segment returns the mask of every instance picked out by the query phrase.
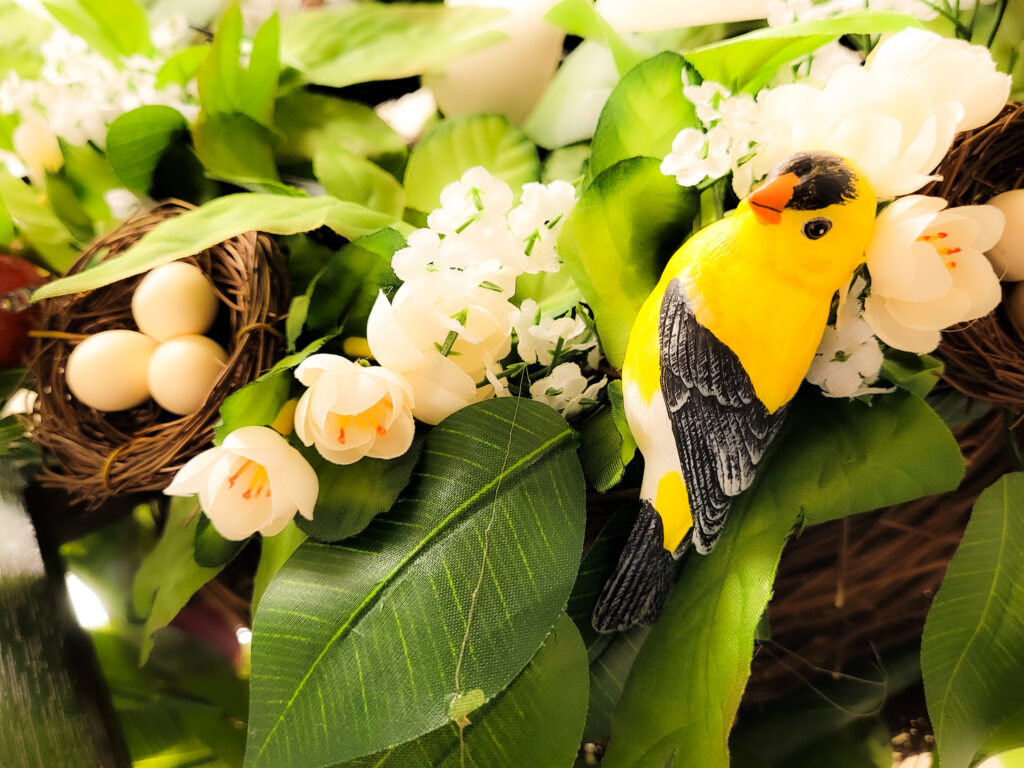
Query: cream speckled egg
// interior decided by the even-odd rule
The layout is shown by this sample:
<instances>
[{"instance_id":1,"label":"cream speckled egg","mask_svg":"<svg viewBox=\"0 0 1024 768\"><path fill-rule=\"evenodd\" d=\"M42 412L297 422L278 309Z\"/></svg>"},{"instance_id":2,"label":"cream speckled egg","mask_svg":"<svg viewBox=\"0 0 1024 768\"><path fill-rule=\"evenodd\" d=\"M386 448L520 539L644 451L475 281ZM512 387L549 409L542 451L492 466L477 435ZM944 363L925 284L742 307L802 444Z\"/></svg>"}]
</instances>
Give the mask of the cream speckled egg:
<instances>
[{"instance_id":1,"label":"cream speckled egg","mask_svg":"<svg viewBox=\"0 0 1024 768\"><path fill-rule=\"evenodd\" d=\"M173 262L154 269L145 276L136 289L132 301L132 312L139 330L160 341L165 341L179 336L205 333L212 325L217 313L219 302L212 283L198 267L182 262Z\"/></svg>"},{"instance_id":2,"label":"cream speckled egg","mask_svg":"<svg viewBox=\"0 0 1024 768\"><path fill-rule=\"evenodd\" d=\"M179 415L184 415L195 412L205 403L212 385L225 366L227 355L224 349L210 338L198 335L186 335L164 342L155 350L149 365L148 380L153 399L166 410Z\"/></svg>"},{"instance_id":3,"label":"cream speckled egg","mask_svg":"<svg viewBox=\"0 0 1024 768\"><path fill-rule=\"evenodd\" d=\"M1024 189L1009 191L996 196L987 203L997 208L1005 215L1005 228L999 241L986 253L1000 279L1007 282L1024 281Z\"/></svg>"},{"instance_id":4,"label":"cream speckled egg","mask_svg":"<svg viewBox=\"0 0 1024 768\"><path fill-rule=\"evenodd\" d=\"M149 363L158 344L151 338L138 332L127 330L109 330L90 336L75 347L68 359L65 376L72 395L82 403L99 411L120 411L140 405L149 398L148 377Z\"/></svg>"}]
</instances>

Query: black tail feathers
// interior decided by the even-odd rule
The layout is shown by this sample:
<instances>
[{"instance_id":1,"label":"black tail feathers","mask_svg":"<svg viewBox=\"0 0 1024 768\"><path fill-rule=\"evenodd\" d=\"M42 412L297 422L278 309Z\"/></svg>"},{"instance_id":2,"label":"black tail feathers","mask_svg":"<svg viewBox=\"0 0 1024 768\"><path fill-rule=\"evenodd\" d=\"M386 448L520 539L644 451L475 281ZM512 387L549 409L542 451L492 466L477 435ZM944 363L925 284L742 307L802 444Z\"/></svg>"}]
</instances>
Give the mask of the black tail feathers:
<instances>
[{"instance_id":1,"label":"black tail feathers","mask_svg":"<svg viewBox=\"0 0 1024 768\"><path fill-rule=\"evenodd\" d=\"M598 632L610 632L622 630L637 624L647 625L653 623L660 615L671 587L677 569L679 549L675 556L663 547L663 525L660 517L648 501L643 501L636 521L613 574L605 584L593 613L592 624Z\"/></svg>"}]
</instances>

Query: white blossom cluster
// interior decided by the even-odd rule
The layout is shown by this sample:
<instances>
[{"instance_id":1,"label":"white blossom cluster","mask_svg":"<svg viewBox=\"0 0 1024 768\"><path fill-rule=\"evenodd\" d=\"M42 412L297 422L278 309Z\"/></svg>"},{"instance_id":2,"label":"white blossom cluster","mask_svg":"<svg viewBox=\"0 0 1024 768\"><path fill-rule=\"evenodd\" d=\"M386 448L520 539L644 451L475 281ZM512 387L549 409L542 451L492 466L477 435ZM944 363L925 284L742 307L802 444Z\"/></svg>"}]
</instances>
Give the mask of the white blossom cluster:
<instances>
[{"instance_id":1,"label":"white blossom cluster","mask_svg":"<svg viewBox=\"0 0 1024 768\"><path fill-rule=\"evenodd\" d=\"M152 40L157 56L134 55L120 59L116 64L92 49L85 40L62 28L57 28L41 48L43 63L38 79L28 81L12 71L0 85L0 113L18 115L22 121L47 126L51 133L76 146L89 141L103 147L107 128L116 117L140 106L158 104L174 107L192 121L198 113L196 97L177 83L157 88L157 76L165 57L186 35L188 27L185 17L172 17L152 29Z\"/></svg>"},{"instance_id":2,"label":"white blossom cluster","mask_svg":"<svg viewBox=\"0 0 1024 768\"><path fill-rule=\"evenodd\" d=\"M546 364L545 375L530 385L530 395L548 403L570 417L591 401L604 382L592 385L576 362L560 362L571 353L593 352L598 342L581 318L547 318L539 315L536 304L525 300L520 308L512 303L518 275L560 270L556 244L559 231L576 200L574 187L566 182L525 184L518 206L510 187L478 166L441 191L441 206L428 216L428 227L410 234L407 247L395 253L391 265L403 283L390 301L382 292L372 311L367 326L367 342L376 361L386 368L405 377L411 387L414 417L434 424L465 405L496 395L507 395L510 370L502 367L512 350L514 328L518 337L517 350L524 364ZM523 371L523 364L511 370Z\"/></svg>"},{"instance_id":3,"label":"white blossom cluster","mask_svg":"<svg viewBox=\"0 0 1024 768\"><path fill-rule=\"evenodd\" d=\"M718 83L707 82L695 87L684 80L683 94L693 103L705 130L686 128L679 133L661 168L684 186L695 186L731 173L734 192L743 199L777 162L798 151L827 150L847 158L864 174L880 200L897 199L882 212L866 259L871 282L845 300L839 325L828 329L809 377L831 396L854 396L869 392L882 361L874 351L880 339L893 348L923 354L936 349L943 328L985 315L997 305L1000 295L998 279L982 252L998 239L1004 224L997 210L982 205L945 210L946 201L912 194L929 182L957 132L983 126L998 114L1009 95L1010 77L997 71L989 50L911 27L882 41L865 62L843 60L844 54L819 50L829 66L796 71L799 80L766 88L754 98L744 94L732 95ZM773 23L815 19L849 10L847 2L787 2L773 12ZM884 9L907 12L909 4L887 2ZM871 2L871 9L881 10L884 4Z\"/></svg>"}]
</instances>

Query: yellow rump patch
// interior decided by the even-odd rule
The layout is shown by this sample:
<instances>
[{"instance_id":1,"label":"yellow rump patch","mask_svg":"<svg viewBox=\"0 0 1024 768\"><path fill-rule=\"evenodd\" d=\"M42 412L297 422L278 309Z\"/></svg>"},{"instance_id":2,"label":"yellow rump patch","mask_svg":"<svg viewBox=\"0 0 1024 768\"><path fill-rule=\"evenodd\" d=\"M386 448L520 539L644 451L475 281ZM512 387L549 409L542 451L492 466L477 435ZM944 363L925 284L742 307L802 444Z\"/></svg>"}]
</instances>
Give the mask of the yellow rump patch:
<instances>
[{"instance_id":1,"label":"yellow rump patch","mask_svg":"<svg viewBox=\"0 0 1024 768\"><path fill-rule=\"evenodd\" d=\"M665 550L674 551L692 526L692 519L687 491L680 472L672 471L660 477L654 502L655 509L661 517L663 523L664 543Z\"/></svg>"}]
</instances>

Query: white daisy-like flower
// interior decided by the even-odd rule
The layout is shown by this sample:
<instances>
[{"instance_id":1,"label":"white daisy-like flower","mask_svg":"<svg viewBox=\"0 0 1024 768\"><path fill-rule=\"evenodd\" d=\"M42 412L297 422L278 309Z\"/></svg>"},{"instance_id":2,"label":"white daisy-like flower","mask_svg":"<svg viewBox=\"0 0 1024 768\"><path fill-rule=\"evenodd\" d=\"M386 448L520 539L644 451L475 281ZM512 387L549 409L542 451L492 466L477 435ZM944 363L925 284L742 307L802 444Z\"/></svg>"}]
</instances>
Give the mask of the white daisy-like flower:
<instances>
[{"instance_id":1,"label":"white daisy-like flower","mask_svg":"<svg viewBox=\"0 0 1024 768\"><path fill-rule=\"evenodd\" d=\"M608 381L604 378L592 384L576 363L568 362L559 365L548 375L532 383L529 390L531 398L549 405L568 419L580 413L595 402L600 391Z\"/></svg>"},{"instance_id":2,"label":"white daisy-like flower","mask_svg":"<svg viewBox=\"0 0 1024 768\"><path fill-rule=\"evenodd\" d=\"M441 235L452 235L461 233L472 227L476 228L507 227L506 216L514 203L514 195L508 184L495 177L482 167L475 166L464 173L459 180L448 185L442 190L440 198L441 207L428 214L428 228Z\"/></svg>"},{"instance_id":3,"label":"white daisy-like flower","mask_svg":"<svg viewBox=\"0 0 1024 768\"><path fill-rule=\"evenodd\" d=\"M576 191L572 184L559 180L549 184L529 183L523 186L521 203L508 213L508 225L516 239L524 243L523 249L527 256L526 273L555 272L561 267L556 250L557 240L568 214L576 204Z\"/></svg>"},{"instance_id":4,"label":"white daisy-like flower","mask_svg":"<svg viewBox=\"0 0 1024 768\"><path fill-rule=\"evenodd\" d=\"M688 187L695 186L706 179L714 180L723 176L730 171L730 158L731 138L727 129L721 126L714 126L706 134L697 128L684 128L674 139L671 153L664 158L660 167L663 174L675 177L678 184Z\"/></svg>"},{"instance_id":5,"label":"white daisy-like flower","mask_svg":"<svg viewBox=\"0 0 1024 768\"><path fill-rule=\"evenodd\" d=\"M554 350L558 348L565 354L596 349L597 341L588 325L581 316L571 317L567 315L559 318L544 317L540 315L537 303L530 299L523 301L513 322L518 338L516 350L521 360L529 364L538 363L549 366L553 360Z\"/></svg>"}]
</instances>

